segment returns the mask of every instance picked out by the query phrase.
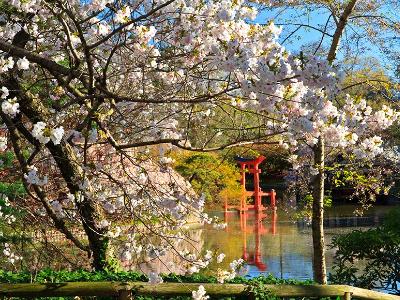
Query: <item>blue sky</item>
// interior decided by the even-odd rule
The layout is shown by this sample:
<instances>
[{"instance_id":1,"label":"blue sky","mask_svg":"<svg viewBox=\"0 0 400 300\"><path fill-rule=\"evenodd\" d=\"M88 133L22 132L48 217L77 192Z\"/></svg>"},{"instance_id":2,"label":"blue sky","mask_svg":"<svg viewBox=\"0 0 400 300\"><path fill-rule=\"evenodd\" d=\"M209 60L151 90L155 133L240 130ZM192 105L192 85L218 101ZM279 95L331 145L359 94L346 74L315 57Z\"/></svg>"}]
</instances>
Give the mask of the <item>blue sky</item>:
<instances>
[{"instance_id":1,"label":"blue sky","mask_svg":"<svg viewBox=\"0 0 400 300\"><path fill-rule=\"evenodd\" d=\"M307 27L302 27L292 35L290 39L285 40L291 32L298 28L297 24L304 24L319 28L323 28L329 16L328 10L319 9L314 11L308 11L297 9L287 9L277 8L273 10L265 10L260 13L255 21L258 23L266 23L270 20L274 20L276 24L284 23L289 25L283 26L283 31L281 35L280 40L287 49L292 52L297 52L306 45L312 42L319 41L322 36L322 33ZM359 47L357 57L374 57L379 61L390 76L393 76L396 68L395 62L387 60L380 50L377 46L368 41L366 34L363 38L363 42ZM387 35L387 39L392 42L391 50L396 50L399 54L400 59L400 36ZM330 36L325 36L322 46L329 47L331 40ZM388 12L392 18L397 18L400 22L400 12L397 13L393 11ZM360 28L354 26L349 28L346 34L360 30ZM344 58L344 54L339 47L337 58L340 60ZM293 15L298 15L302 13L302 17L293 17ZM328 32L333 34L334 27ZM355 47L352 54L357 54Z\"/></svg>"}]
</instances>

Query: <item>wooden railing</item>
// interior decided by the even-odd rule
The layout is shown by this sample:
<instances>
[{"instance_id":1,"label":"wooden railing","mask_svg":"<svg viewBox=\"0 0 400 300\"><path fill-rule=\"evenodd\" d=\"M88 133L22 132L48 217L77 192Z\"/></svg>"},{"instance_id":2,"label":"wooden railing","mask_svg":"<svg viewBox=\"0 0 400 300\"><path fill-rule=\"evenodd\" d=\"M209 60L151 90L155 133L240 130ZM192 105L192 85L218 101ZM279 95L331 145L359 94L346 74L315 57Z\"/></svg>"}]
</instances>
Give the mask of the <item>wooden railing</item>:
<instances>
[{"instance_id":1,"label":"wooden railing","mask_svg":"<svg viewBox=\"0 0 400 300\"><path fill-rule=\"evenodd\" d=\"M142 282L69 282L65 283L41 283L7 284L0 284L0 297L46 297L79 296L109 296L123 300L132 299L137 295L165 296L166 297L191 295L192 291L197 290L200 284L204 286L207 294L215 298L228 296L233 297L238 296L242 298L253 298L254 293L250 286L242 284L180 283L169 283L153 284ZM325 297L334 297L335 299L339 296L343 299L361 299L400 300L400 296L392 295L345 285L265 285L261 288L272 295L279 297L310 297L314 298Z\"/></svg>"}]
</instances>

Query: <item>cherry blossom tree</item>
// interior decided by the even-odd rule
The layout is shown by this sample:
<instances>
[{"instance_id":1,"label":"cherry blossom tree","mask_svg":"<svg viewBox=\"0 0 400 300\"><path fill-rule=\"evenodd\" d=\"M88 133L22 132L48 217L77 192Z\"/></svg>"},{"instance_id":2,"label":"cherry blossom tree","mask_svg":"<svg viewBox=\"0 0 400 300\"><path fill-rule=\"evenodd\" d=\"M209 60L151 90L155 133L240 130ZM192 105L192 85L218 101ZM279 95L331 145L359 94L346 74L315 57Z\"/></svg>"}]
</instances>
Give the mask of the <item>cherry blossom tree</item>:
<instances>
[{"instance_id":1,"label":"cherry blossom tree","mask_svg":"<svg viewBox=\"0 0 400 300\"><path fill-rule=\"evenodd\" d=\"M1 1L0 61L1 115L4 135L0 149L14 152L18 162L16 169L30 198L18 204L27 210L36 222L45 222L65 235L75 246L88 254L95 270L113 269L113 258L129 260L142 254L148 259L162 258L169 249L184 259L187 273L191 274L208 265L213 254L207 252L204 257L176 249L176 241L191 240L180 230L188 221L188 215L195 215L202 221L212 223L212 219L202 212L204 201L192 193L187 183L174 176L167 153L173 147L196 151L212 151L245 144L278 143L293 152L293 162L309 169L315 189L314 202L317 206L314 232L320 249L315 254L320 270L316 277L319 282L324 283L323 245L322 234L324 167L326 149L362 160L371 160L382 153L384 144L378 133L397 120L398 113L387 107L375 112L362 100L347 97L344 106L338 104L340 78L327 60L293 55L276 41L281 30L272 23L263 26L249 22L257 17L257 9L241 1L164 0L148 1L62 1ZM77 237L75 232L77 228L84 232L88 243ZM241 263L234 263L226 278L237 271ZM160 282L159 274L151 274L151 281ZM157 244L151 239L149 235L157 235Z\"/></svg>"},{"instance_id":2,"label":"cherry blossom tree","mask_svg":"<svg viewBox=\"0 0 400 300\"><path fill-rule=\"evenodd\" d=\"M389 80L367 72L368 68L361 69L359 62L359 57L371 56L378 57L382 61L388 61L386 69L389 73L394 71L392 60L396 61L398 46L391 36L398 34L399 30L399 19L396 13L398 9L398 1L362 1L358 0L342 1L284 1L279 0L275 1L260 2L262 9L268 11L274 17L274 21L285 26L280 40L284 46L295 42L300 37L308 42L301 46L301 50L308 55L312 53L321 57L326 57L327 61L331 64L338 60L341 65L341 71L348 76L354 74L354 70L358 70L359 74L363 74L364 80L353 79L342 87L342 93L356 87L364 90L371 89L371 83L390 84ZM324 265L323 212L324 178L321 174L313 179L313 195L314 199L312 224L313 228L314 266L315 279L319 282L326 282L326 269ZM336 150L330 158L324 159L326 143L322 138L314 148L314 161L320 161L319 165L324 169L325 160L330 162L339 155ZM382 177L382 167L375 164L369 174ZM336 105L340 110L347 101L338 101L341 95L336 95ZM347 169L352 164L345 154ZM356 168L360 166L356 163L352 163ZM310 183L306 176L305 183ZM328 148L328 154L333 151ZM384 95L389 101L390 98ZM393 155L387 156L393 158Z\"/></svg>"}]
</instances>

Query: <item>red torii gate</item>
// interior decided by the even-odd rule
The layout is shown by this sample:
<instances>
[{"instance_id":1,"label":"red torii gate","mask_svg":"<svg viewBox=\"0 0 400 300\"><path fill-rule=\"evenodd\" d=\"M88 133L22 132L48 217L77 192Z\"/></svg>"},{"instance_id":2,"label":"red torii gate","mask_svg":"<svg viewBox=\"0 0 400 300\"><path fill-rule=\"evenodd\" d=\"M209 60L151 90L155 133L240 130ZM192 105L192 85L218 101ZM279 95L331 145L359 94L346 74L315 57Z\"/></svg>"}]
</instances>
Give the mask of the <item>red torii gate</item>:
<instances>
[{"instance_id":1,"label":"red torii gate","mask_svg":"<svg viewBox=\"0 0 400 300\"><path fill-rule=\"evenodd\" d=\"M269 192L263 192L260 186L260 181L259 174L261 173L261 169L259 169L259 164L265 160L265 156L260 156L255 159L248 159L240 157L235 158L240 165L241 173L241 179L242 193L241 202L239 207L235 206L229 206L227 202L227 198L225 198L224 208L226 212L229 208L237 208L240 212L244 212L249 209L253 209L257 212L261 212L266 209L262 204L262 196L270 196L270 207L275 210L276 208L276 193L273 189ZM246 191L246 172L252 173L254 178L254 191ZM254 196L254 205L248 205L247 203L247 196Z\"/></svg>"}]
</instances>

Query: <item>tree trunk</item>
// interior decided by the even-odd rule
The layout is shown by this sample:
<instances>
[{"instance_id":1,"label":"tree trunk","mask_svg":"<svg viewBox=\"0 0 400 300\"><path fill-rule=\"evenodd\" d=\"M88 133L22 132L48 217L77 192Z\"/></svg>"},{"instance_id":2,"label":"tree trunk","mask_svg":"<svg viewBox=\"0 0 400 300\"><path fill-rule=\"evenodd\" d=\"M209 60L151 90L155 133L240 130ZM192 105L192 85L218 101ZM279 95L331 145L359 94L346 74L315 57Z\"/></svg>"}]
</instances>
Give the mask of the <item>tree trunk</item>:
<instances>
[{"instance_id":1,"label":"tree trunk","mask_svg":"<svg viewBox=\"0 0 400 300\"><path fill-rule=\"evenodd\" d=\"M313 254L313 262L314 280L318 283L323 284L327 284L326 267L324 233L323 228L324 200L324 163L325 157L324 141L323 137L319 137L318 142L314 149L314 162L315 166L319 171L313 182L313 196L312 219Z\"/></svg>"},{"instance_id":2,"label":"tree trunk","mask_svg":"<svg viewBox=\"0 0 400 300\"><path fill-rule=\"evenodd\" d=\"M83 192L83 200L76 203L81 220L83 228L87 236L90 248L89 252L92 259L92 265L94 269L99 270L112 269L112 251L109 238L106 234L108 229L99 227L100 221L104 219L102 209L98 203L94 199ZM78 192L80 192L79 183L86 179L89 180L79 163L77 158L71 146L67 142L63 141L58 145L54 145L51 141L45 145L53 157L70 192L75 195ZM50 115L46 107L42 105L41 101L30 98L29 95L23 93L15 78L10 78L5 85L14 91L19 91L18 93L12 92L18 97L22 113L30 120L34 123L40 121L47 121L45 117ZM29 141L35 141L30 131L25 128L23 124L17 124L16 127L25 138ZM53 216L53 220L56 225L56 229L61 230L59 224L64 225L62 232L66 235L67 238L71 239L66 232L70 233L67 229L65 224ZM92 189L90 183L87 190L91 195ZM8 125L10 133L13 129Z\"/></svg>"},{"instance_id":3,"label":"tree trunk","mask_svg":"<svg viewBox=\"0 0 400 300\"><path fill-rule=\"evenodd\" d=\"M109 238L106 234L108 230L99 226L100 221L104 219L102 209L98 203L90 196L84 194L82 202L76 202L82 222L82 225L88 238L89 246L92 256L92 265L94 269L99 270L112 269L111 258L112 260L112 250L110 244ZM89 180L86 176L81 166L77 162L78 160L71 146L67 142L63 141L58 145L53 145L50 141L46 146L52 155L71 193L76 193L80 191L78 183L83 181L84 179ZM89 184L87 190L90 194L93 190Z\"/></svg>"},{"instance_id":4,"label":"tree trunk","mask_svg":"<svg viewBox=\"0 0 400 300\"><path fill-rule=\"evenodd\" d=\"M100 221L104 218L102 209L96 201L90 196L84 194L83 201L76 203L83 227L88 238L89 246L90 250L83 246L79 248L89 251L92 261L93 268L97 270L112 269L111 255L112 251L109 239L106 235L107 229L99 226ZM51 141L45 145L52 155L71 194L75 194L80 191L79 183L88 179L71 146L64 141L58 145L54 145ZM10 95L17 97L20 105L21 112L33 123L41 121L48 123L51 113L43 103L41 99L35 99L23 91L19 84L17 74L10 74L10 76L0 84L8 87L11 92ZM50 208L48 208L48 214L55 223L57 229L64 233L66 237L73 241L76 245L80 245L80 241L74 237L67 227L65 223L57 218ZM17 129L30 143L34 144L37 142L28 129L21 123L15 124L17 120L9 120L8 129L11 131ZM15 36L13 40L13 47L17 46L24 49L29 39L29 35L22 29ZM45 193L40 190L41 199L45 201ZM87 189L88 194L92 193L90 184Z\"/></svg>"},{"instance_id":5,"label":"tree trunk","mask_svg":"<svg viewBox=\"0 0 400 300\"><path fill-rule=\"evenodd\" d=\"M324 176L325 154L325 145L323 135L318 140L317 144L314 148L314 161L315 167L319 169L319 172L313 182L313 201L312 216L313 256L313 262L314 280L321 284L327 284L324 235L323 226L324 202ZM332 41L329 51L327 59L331 65L335 59L340 40L342 36L348 20L353 11L358 0L350 0L346 5L343 12L340 16Z\"/></svg>"}]
</instances>

